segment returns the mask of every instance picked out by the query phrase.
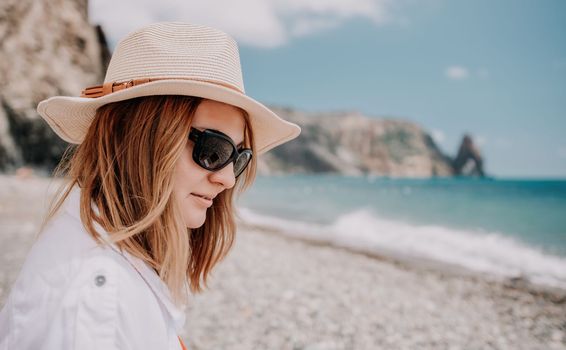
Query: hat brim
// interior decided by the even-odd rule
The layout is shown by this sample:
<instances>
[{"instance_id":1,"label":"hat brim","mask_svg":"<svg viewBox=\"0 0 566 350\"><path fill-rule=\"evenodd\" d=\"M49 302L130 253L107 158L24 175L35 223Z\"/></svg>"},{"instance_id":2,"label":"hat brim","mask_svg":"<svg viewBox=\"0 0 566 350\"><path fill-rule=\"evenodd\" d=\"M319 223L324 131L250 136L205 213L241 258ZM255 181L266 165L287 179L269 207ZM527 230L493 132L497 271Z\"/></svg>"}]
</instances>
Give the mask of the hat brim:
<instances>
[{"instance_id":1,"label":"hat brim","mask_svg":"<svg viewBox=\"0 0 566 350\"><path fill-rule=\"evenodd\" d=\"M177 95L194 96L218 101L239 107L246 111L249 115L258 155L264 153L275 147L293 139L299 135L301 130L299 126L293 123L283 120L267 107L255 100L235 90L219 85L207 82L178 79L167 79L143 84L115 92L101 97L95 98L64 96L54 96L38 103L37 111L46 121L58 136L69 143L78 144L82 142L95 115L97 108L108 103L120 101L143 96L160 95Z\"/></svg>"}]
</instances>

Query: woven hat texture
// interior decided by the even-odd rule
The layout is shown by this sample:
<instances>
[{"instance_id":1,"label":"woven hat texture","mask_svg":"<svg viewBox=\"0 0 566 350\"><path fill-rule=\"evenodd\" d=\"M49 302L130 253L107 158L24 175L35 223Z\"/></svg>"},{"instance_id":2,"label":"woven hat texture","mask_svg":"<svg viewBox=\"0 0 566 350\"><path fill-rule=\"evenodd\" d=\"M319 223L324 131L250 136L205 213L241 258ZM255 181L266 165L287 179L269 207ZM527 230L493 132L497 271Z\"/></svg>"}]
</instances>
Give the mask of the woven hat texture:
<instances>
[{"instance_id":1,"label":"woven hat texture","mask_svg":"<svg viewBox=\"0 0 566 350\"><path fill-rule=\"evenodd\" d=\"M96 91L99 97L55 96L40 102L37 108L38 112L61 138L68 142L77 144L81 143L95 115L97 108L105 104L143 96L160 95L178 95L195 96L227 103L245 109L249 115L255 143L259 154L263 153L298 136L300 132L299 126L284 120L261 103L246 95L243 80L238 48L236 41L224 32L213 28L181 22L162 22L152 24L131 33L118 43L112 55L103 83L100 87L84 89L88 95L88 91Z\"/></svg>"}]
</instances>

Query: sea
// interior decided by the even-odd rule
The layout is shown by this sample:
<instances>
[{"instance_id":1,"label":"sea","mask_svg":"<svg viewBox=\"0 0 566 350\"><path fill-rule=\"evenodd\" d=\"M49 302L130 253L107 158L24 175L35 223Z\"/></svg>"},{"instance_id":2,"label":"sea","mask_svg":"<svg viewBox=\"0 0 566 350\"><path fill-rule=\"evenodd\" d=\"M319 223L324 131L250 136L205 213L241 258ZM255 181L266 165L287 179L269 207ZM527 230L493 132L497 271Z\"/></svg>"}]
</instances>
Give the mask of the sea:
<instances>
[{"instance_id":1,"label":"sea","mask_svg":"<svg viewBox=\"0 0 566 350\"><path fill-rule=\"evenodd\" d=\"M425 260L497 277L521 278L536 284L566 289L566 180L452 178L406 179L379 177L353 177L333 175L287 175L283 176L259 176L252 187L238 198L238 216L247 223L277 230L285 234L377 254Z\"/></svg>"}]
</instances>

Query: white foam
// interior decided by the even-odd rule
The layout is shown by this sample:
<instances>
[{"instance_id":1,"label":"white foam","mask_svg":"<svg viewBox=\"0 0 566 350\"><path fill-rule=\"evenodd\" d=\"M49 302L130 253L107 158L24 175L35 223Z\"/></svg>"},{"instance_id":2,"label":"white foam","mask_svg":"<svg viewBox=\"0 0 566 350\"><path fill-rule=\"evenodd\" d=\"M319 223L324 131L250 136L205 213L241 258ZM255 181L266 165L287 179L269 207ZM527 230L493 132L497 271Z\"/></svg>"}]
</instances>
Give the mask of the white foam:
<instances>
[{"instance_id":1,"label":"white foam","mask_svg":"<svg viewBox=\"0 0 566 350\"><path fill-rule=\"evenodd\" d=\"M377 217L370 209L362 209L340 216L330 225L326 226L262 215L243 207L238 214L247 223L276 229L288 235L327 242L337 245L378 253L389 252L400 255L427 259L459 266L475 271L506 277L523 277L534 283L566 289L566 258L550 255L497 232L486 233L452 229L439 226L418 226Z\"/></svg>"}]
</instances>

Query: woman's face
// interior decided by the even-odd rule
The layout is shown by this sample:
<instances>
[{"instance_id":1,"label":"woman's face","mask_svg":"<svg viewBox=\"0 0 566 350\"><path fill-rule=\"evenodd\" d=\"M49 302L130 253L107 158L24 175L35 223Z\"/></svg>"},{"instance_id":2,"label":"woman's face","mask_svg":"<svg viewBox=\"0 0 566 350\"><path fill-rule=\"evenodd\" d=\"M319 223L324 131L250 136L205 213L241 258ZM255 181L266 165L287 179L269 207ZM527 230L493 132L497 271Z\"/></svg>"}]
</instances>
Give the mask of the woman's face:
<instances>
[{"instance_id":1,"label":"woman's face","mask_svg":"<svg viewBox=\"0 0 566 350\"><path fill-rule=\"evenodd\" d=\"M198 194L213 198L226 189L232 188L235 184L233 162L216 172L209 171L201 167L193 161L192 156L194 144L187 136L187 143L181 157L175 166L174 183L175 196L178 200L187 228L198 228L204 224L206 217L206 212L215 200L210 201L196 196ZM203 100L198 107L193 118L192 127L200 130L209 129L218 130L229 136L238 147L244 140L245 121L241 111L234 106L211 100Z\"/></svg>"}]
</instances>

